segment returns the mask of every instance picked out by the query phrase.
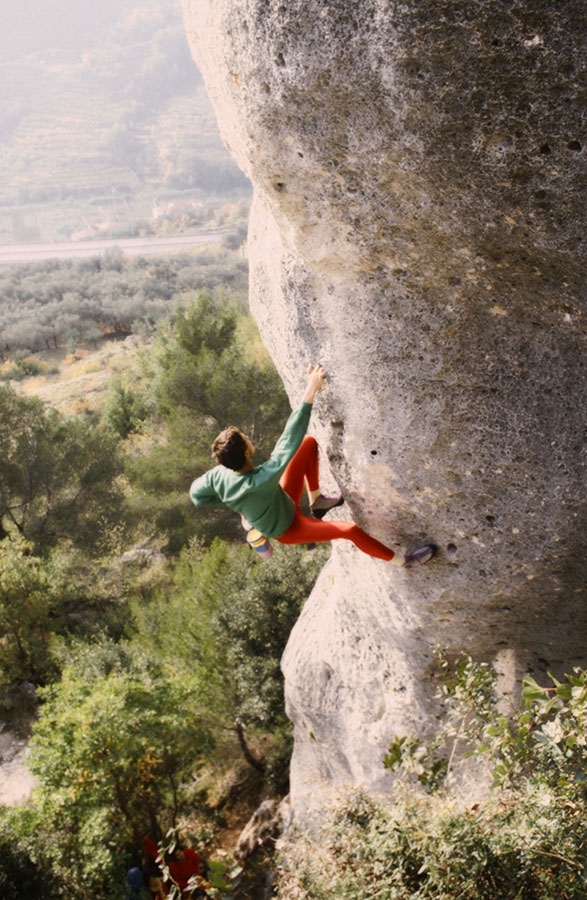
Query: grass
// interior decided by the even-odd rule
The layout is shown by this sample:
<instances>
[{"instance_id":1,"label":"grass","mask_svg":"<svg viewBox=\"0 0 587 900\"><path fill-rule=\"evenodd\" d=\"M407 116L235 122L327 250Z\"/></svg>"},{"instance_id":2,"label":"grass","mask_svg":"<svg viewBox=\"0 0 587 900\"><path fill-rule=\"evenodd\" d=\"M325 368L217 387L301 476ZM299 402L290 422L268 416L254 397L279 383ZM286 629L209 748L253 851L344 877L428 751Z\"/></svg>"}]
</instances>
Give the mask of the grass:
<instances>
[{"instance_id":1,"label":"grass","mask_svg":"<svg viewBox=\"0 0 587 900\"><path fill-rule=\"evenodd\" d=\"M11 383L18 393L28 396L36 396L65 414L92 413L101 409L110 389L112 377L130 367L134 361L134 343L127 340L115 340L106 337L95 346L81 346L72 354L65 350L35 354L35 359L49 370L44 374L39 374Z\"/></svg>"}]
</instances>

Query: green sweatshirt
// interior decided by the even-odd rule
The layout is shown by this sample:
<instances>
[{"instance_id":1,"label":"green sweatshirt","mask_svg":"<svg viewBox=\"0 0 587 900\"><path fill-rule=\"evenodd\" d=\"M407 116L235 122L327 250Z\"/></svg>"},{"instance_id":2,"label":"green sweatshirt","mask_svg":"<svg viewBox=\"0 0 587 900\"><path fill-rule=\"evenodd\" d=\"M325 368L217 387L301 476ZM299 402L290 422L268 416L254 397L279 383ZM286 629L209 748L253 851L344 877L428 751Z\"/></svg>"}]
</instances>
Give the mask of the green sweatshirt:
<instances>
[{"instance_id":1,"label":"green sweatshirt","mask_svg":"<svg viewBox=\"0 0 587 900\"><path fill-rule=\"evenodd\" d=\"M239 473L220 465L215 467L194 481L190 489L190 498L196 506L220 507L224 505L245 516L249 523L267 537L277 538L284 534L293 522L295 509L293 502L280 486L279 481L288 464L298 449L307 430L313 405L303 401L299 408L292 413L268 461L246 473Z\"/></svg>"}]
</instances>

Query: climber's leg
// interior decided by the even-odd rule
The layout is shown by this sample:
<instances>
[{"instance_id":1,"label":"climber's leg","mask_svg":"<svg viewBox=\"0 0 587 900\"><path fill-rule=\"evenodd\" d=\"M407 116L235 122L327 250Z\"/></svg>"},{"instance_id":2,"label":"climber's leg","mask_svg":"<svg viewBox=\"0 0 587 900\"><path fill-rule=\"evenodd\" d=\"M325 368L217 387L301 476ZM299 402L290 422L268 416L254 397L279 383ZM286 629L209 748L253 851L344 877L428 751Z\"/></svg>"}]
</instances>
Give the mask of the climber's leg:
<instances>
[{"instance_id":1,"label":"climber's leg","mask_svg":"<svg viewBox=\"0 0 587 900\"><path fill-rule=\"evenodd\" d=\"M360 550L373 557L389 561L393 561L400 565L404 565L404 559L401 553L397 553L370 536L354 523L335 521L324 521L304 516L297 507L294 520L285 533L276 540L285 544L318 543L326 542L337 539L344 539L352 541Z\"/></svg>"},{"instance_id":2,"label":"climber's leg","mask_svg":"<svg viewBox=\"0 0 587 900\"><path fill-rule=\"evenodd\" d=\"M319 471L318 448L316 441L313 437L306 435L296 453L289 463L280 481L280 485L291 498L297 506L301 500L305 479L310 495L319 493Z\"/></svg>"},{"instance_id":3,"label":"climber's leg","mask_svg":"<svg viewBox=\"0 0 587 900\"><path fill-rule=\"evenodd\" d=\"M310 508L315 518L320 519L331 509L342 504L344 500L340 495L333 497L326 496L321 493L319 483L319 458L317 441L312 437L306 434L298 450L288 465L280 481L281 486L298 507L301 500L303 488L305 480L310 502Z\"/></svg>"}]
</instances>

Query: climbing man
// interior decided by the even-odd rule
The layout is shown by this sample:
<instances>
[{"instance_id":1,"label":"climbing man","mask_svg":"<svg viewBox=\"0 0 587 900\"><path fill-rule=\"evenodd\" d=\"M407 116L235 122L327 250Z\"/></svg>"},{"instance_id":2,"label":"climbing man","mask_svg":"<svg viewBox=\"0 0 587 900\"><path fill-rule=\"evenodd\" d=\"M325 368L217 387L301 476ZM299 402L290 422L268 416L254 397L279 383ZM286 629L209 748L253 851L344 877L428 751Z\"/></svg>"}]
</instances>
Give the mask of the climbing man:
<instances>
[{"instance_id":1,"label":"climbing man","mask_svg":"<svg viewBox=\"0 0 587 900\"><path fill-rule=\"evenodd\" d=\"M321 493L319 482L318 449L315 439L306 434L315 397L326 379L326 370L320 365L309 365L307 372L307 387L300 406L292 413L268 461L259 466L253 466L254 447L250 439L234 426L228 427L219 434L212 445L212 456L217 465L192 483L189 496L196 506L226 506L240 514L245 523L265 536L284 544L317 543L346 538L368 555L406 567L427 562L436 552L435 545L429 543L404 554L392 550L370 536L355 524L344 521L322 521L326 513L344 502L342 496L330 497ZM305 481L312 515L304 515L299 507Z\"/></svg>"}]
</instances>

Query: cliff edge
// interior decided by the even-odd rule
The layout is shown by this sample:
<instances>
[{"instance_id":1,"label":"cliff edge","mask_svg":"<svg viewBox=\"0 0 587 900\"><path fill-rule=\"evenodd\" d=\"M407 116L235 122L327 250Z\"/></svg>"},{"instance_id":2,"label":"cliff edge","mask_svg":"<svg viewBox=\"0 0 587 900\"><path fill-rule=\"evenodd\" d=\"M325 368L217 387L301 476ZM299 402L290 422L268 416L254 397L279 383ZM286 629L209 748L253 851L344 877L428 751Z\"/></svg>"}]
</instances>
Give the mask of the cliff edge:
<instances>
[{"instance_id":1,"label":"cliff edge","mask_svg":"<svg viewBox=\"0 0 587 900\"><path fill-rule=\"evenodd\" d=\"M229 148L255 186L250 228L251 307L293 402L299 401L306 363L320 360L330 372L328 387L316 405L313 425L325 462L348 502L336 515L348 516L392 547L432 538L440 547L439 559L420 569L403 572L338 543L291 637L284 660L288 709L296 728L291 800L298 815L325 801L328 790L349 782L377 791L388 783L380 760L394 734L425 732L436 722L430 673L435 644L497 663L506 692L525 671L566 670L587 662L587 473L585 440L587 424L586 182L587 8L580 0L458 0L454 2L366 0L183 0L186 30Z\"/></svg>"}]
</instances>

